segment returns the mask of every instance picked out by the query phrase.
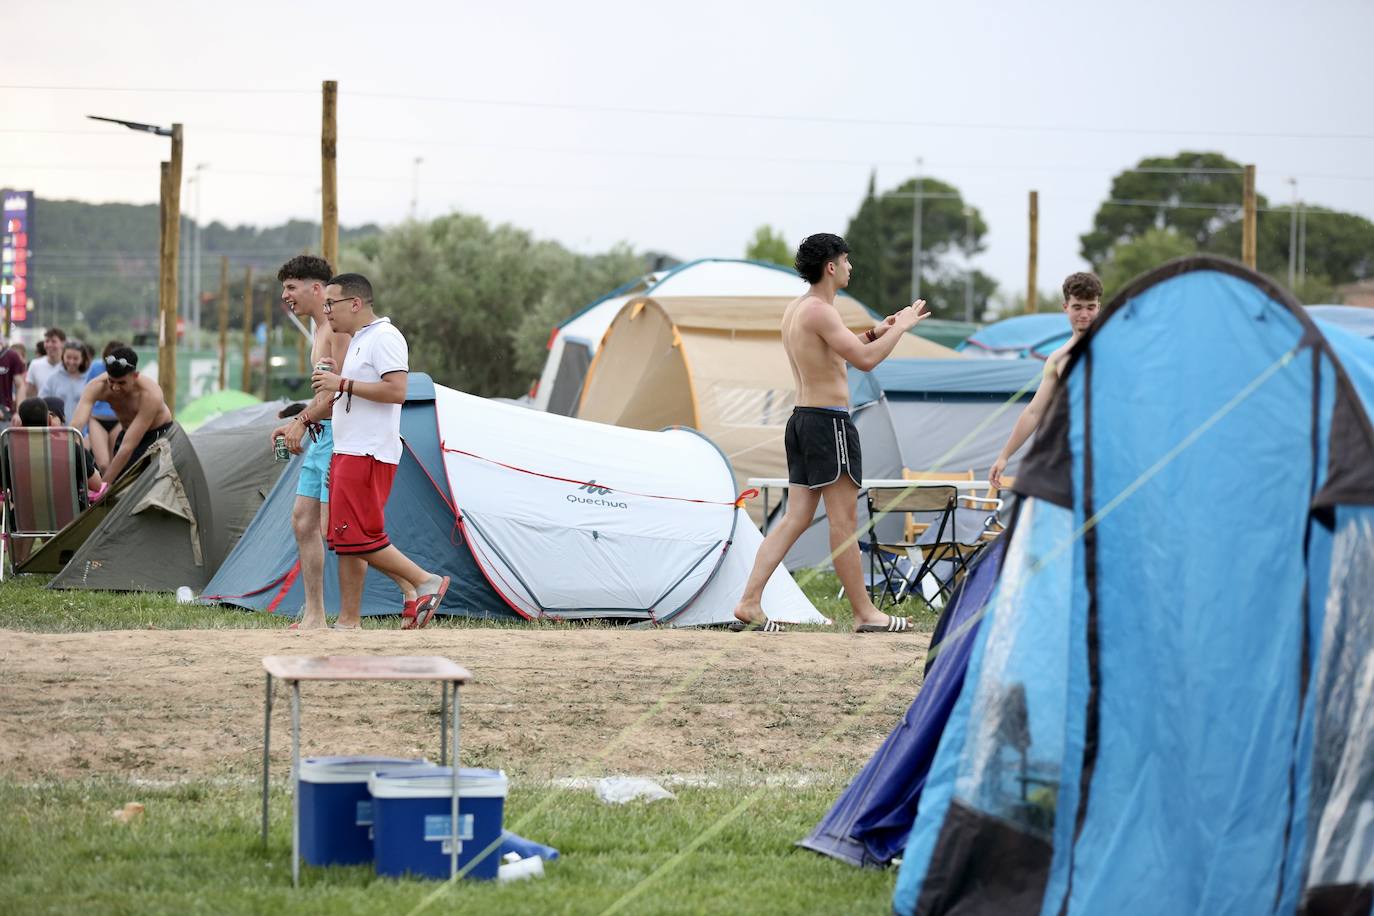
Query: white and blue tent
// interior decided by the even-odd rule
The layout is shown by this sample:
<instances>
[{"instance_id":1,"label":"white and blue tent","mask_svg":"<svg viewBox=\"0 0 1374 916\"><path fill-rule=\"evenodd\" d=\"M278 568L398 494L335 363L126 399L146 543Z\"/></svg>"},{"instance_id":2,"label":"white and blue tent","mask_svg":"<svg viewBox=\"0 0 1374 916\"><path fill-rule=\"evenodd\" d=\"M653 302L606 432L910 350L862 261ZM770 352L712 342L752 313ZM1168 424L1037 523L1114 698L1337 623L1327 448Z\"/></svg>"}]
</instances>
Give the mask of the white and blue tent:
<instances>
[{"instance_id":1,"label":"white and blue tent","mask_svg":"<svg viewBox=\"0 0 1374 916\"><path fill-rule=\"evenodd\" d=\"M411 373L400 425L405 447L386 506L386 527L393 543L422 567L452 578L440 614L513 620L601 618L675 627L729 624L763 538L741 507L729 461L701 434L687 428L646 431L610 427L471 396L436 384L424 373ZM301 464L298 457L288 465L238 544L206 587L202 601L295 615L304 599L290 517ZM769 618L797 623L828 624L785 571L777 570L766 585L762 601ZM370 568L365 581L362 608L364 616L397 614L402 602L392 582ZM325 605L331 611L338 607L337 566L332 553L325 562Z\"/></svg>"},{"instance_id":2,"label":"white and blue tent","mask_svg":"<svg viewBox=\"0 0 1374 916\"><path fill-rule=\"evenodd\" d=\"M1023 497L997 587L971 653L966 681L937 751L905 852L893 903L897 914L1369 913L1374 893L1374 343L1317 323L1285 291L1233 261L1196 257L1172 262L1137 280L1115 297L1071 355L1059 393L1016 484Z\"/></svg>"}]
</instances>

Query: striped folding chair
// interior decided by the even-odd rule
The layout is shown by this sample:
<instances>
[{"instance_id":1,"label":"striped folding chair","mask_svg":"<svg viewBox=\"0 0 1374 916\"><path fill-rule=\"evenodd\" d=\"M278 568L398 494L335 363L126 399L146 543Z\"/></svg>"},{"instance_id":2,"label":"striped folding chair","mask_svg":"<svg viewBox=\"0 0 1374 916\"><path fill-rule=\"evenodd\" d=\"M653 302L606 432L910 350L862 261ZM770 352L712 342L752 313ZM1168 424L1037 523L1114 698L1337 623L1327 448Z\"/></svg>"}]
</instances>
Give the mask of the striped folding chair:
<instances>
[{"instance_id":1,"label":"striped folding chair","mask_svg":"<svg viewBox=\"0 0 1374 916\"><path fill-rule=\"evenodd\" d=\"M69 427L7 427L0 431L0 487L4 488L0 502L0 580L12 569L17 539L53 537L85 510L86 504L86 481L89 473L85 466L84 445L79 431Z\"/></svg>"}]
</instances>

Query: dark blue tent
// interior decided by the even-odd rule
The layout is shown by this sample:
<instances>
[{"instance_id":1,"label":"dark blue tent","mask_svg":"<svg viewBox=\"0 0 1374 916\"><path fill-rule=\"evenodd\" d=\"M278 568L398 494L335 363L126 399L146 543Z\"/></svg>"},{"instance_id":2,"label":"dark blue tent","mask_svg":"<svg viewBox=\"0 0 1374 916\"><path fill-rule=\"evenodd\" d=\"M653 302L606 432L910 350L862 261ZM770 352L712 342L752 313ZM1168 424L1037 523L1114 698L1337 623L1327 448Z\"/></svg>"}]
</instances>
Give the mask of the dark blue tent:
<instances>
[{"instance_id":1,"label":"dark blue tent","mask_svg":"<svg viewBox=\"0 0 1374 916\"><path fill-rule=\"evenodd\" d=\"M1209 256L1174 261L1133 282L1110 303L1071 353L1060 387L1016 483L1022 501L998 583L974 644L964 686L939 744L904 855L892 905L898 914L1369 913L1374 896L1374 406L1374 343L1316 324L1286 291L1240 264Z\"/></svg>"},{"instance_id":2,"label":"dark blue tent","mask_svg":"<svg viewBox=\"0 0 1374 916\"><path fill-rule=\"evenodd\" d=\"M920 796L941 736L961 690L981 613L998 579L1006 539L1004 535L980 552L943 612L931 639L932 652L921 688L905 716L816 827L799 845L856 866L885 867L903 851L915 816Z\"/></svg>"}]
</instances>

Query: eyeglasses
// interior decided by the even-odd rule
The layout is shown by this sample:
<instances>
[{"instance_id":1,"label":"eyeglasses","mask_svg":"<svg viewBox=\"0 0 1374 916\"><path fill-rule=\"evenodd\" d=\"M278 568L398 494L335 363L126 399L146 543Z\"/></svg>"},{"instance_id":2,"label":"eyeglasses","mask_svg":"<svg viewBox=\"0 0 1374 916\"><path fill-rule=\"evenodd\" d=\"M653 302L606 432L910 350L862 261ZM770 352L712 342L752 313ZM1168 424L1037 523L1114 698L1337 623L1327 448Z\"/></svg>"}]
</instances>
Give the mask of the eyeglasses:
<instances>
[{"instance_id":1,"label":"eyeglasses","mask_svg":"<svg viewBox=\"0 0 1374 916\"><path fill-rule=\"evenodd\" d=\"M346 303L356 299L361 301L361 297L357 296L350 296L337 299L330 299L326 298L323 303L323 310L325 314L330 314L336 305Z\"/></svg>"},{"instance_id":2,"label":"eyeglasses","mask_svg":"<svg viewBox=\"0 0 1374 916\"><path fill-rule=\"evenodd\" d=\"M131 362L123 357L118 357L111 355L108 355L103 358L107 366L119 366L130 369L136 368L136 362Z\"/></svg>"}]
</instances>

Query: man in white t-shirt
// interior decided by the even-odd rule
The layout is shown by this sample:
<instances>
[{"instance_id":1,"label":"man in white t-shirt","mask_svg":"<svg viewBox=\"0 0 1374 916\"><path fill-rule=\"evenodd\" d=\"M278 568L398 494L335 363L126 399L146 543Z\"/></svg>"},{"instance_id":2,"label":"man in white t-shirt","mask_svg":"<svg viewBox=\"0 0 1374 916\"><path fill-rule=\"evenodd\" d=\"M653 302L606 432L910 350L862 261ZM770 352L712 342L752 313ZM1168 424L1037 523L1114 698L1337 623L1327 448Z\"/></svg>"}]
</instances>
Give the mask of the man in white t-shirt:
<instances>
[{"instance_id":1,"label":"man in white t-shirt","mask_svg":"<svg viewBox=\"0 0 1374 916\"><path fill-rule=\"evenodd\" d=\"M67 335L59 328L53 327L46 330L43 341L42 354L37 354L28 366L27 384L34 393L39 392L50 375L60 370L62 366L62 353Z\"/></svg>"},{"instance_id":2,"label":"man in white t-shirt","mask_svg":"<svg viewBox=\"0 0 1374 916\"><path fill-rule=\"evenodd\" d=\"M408 349L405 339L389 320L374 314L372 285L362 274L350 273L333 276L325 290L324 313L335 333L352 335L340 374L316 371L311 378L314 391L336 394L333 413L334 451L329 470L330 503L327 541L338 557L341 606L337 628L355 628L360 625L361 599L368 564L397 580L408 582L418 598L403 614L403 630L424 627L438 610L450 580L422 569L391 544L384 528L384 509L402 453L400 417L408 382Z\"/></svg>"}]
</instances>

